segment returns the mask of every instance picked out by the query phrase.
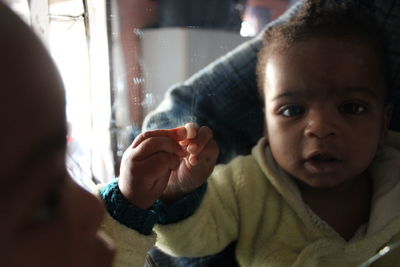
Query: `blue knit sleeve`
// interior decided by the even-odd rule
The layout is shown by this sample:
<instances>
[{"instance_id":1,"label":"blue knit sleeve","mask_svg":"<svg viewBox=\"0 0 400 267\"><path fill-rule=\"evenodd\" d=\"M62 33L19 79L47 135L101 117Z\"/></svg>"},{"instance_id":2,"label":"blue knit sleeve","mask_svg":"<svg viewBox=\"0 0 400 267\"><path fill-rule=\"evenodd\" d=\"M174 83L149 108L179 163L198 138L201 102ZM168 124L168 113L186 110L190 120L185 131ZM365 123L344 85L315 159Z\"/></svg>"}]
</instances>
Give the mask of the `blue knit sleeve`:
<instances>
[{"instance_id":1,"label":"blue knit sleeve","mask_svg":"<svg viewBox=\"0 0 400 267\"><path fill-rule=\"evenodd\" d=\"M132 205L123 195L120 190L118 186L118 179L108 184L100 190L100 197L104 200L108 213L116 220L122 224L128 227L137 231L142 234L147 235L151 235L153 227L158 221L158 216L156 211L151 206L148 210L143 210Z\"/></svg>"},{"instance_id":2,"label":"blue knit sleeve","mask_svg":"<svg viewBox=\"0 0 400 267\"><path fill-rule=\"evenodd\" d=\"M194 213L199 206L207 189L207 182L193 192L178 200L170 204L167 204L159 200L155 203L155 207L157 211L159 217L158 219L158 223L163 225L170 224L180 221L189 217Z\"/></svg>"},{"instance_id":3,"label":"blue knit sleeve","mask_svg":"<svg viewBox=\"0 0 400 267\"><path fill-rule=\"evenodd\" d=\"M160 200L157 200L148 210L143 210L130 203L122 194L118 186L118 178L105 186L100 191L100 197L104 200L108 213L116 220L127 227L135 230L142 234L147 235L151 234L153 228L156 223L163 224L169 224L177 222L186 218L192 215L198 207L206 191L207 185L206 183L193 192L170 204L167 204Z\"/></svg>"}]
</instances>

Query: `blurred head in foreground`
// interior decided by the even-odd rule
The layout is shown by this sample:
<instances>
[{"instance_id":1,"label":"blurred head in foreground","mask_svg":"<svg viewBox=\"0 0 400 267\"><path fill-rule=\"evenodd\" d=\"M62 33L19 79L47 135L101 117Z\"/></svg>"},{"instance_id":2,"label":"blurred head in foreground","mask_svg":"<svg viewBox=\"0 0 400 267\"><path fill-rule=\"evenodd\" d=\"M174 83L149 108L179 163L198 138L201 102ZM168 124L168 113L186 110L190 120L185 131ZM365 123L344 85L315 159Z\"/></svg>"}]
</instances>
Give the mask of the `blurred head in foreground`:
<instances>
[{"instance_id":1,"label":"blurred head in foreground","mask_svg":"<svg viewBox=\"0 0 400 267\"><path fill-rule=\"evenodd\" d=\"M41 43L26 25L11 11L0 2L0 105L1 139L0 170L0 207L1 221L0 261L2 266L110 266L113 256L113 252L109 245L98 235L98 229L104 213L102 206L96 198L82 189L71 180L65 167L66 135L65 101L61 80L52 61Z\"/></svg>"}]
</instances>

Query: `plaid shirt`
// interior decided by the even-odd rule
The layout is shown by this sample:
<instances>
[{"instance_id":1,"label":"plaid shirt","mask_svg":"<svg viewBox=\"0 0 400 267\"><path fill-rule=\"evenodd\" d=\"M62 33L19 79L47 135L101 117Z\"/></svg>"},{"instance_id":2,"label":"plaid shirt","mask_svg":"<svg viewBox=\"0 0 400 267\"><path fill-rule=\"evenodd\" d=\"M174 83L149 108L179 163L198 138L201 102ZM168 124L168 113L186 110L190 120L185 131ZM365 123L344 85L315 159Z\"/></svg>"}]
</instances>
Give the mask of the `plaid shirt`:
<instances>
[{"instance_id":1,"label":"plaid shirt","mask_svg":"<svg viewBox=\"0 0 400 267\"><path fill-rule=\"evenodd\" d=\"M263 134L263 107L258 95L256 77L257 54L262 46L262 33L214 62L193 76L183 84L170 88L160 106L146 118L143 126L144 130L176 127L188 122L195 122L201 125L207 125L213 130L214 136L220 148L220 155L219 162L227 162L235 156L241 154L249 154L251 149ZM390 129L400 131L400 0L364 0L363 4L374 14L390 38L388 48L390 55L390 89L392 93L391 99L394 105ZM196 259L180 258L176 259L166 256L155 249L150 252L158 266L213 266L217 262L223 266L217 255L217 261L212 257ZM293 6L285 15L266 27L283 22L295 12L301 4ZM234 252L232 246L229 253L234 258ZM232 266L230 259L228 266Z\"/></svg>"}]
</instances>

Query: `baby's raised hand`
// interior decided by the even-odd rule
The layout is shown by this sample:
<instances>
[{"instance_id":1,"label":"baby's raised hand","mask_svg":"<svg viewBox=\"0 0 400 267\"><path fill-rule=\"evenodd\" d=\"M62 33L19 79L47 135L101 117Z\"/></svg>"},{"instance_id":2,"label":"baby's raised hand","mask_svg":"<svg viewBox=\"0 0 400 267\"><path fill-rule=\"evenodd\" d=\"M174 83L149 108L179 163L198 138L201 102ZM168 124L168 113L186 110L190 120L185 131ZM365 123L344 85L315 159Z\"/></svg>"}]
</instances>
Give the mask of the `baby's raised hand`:
<instances>
[{"instance_id":1,"label":"baby's raised hand","mask_svg":"<svg viewBox=\"0 0 400 267\"><path fill-rule=\"evenodd\" d=\"M147 209L153 204L155 200L159 198L164 191L166 187L172 170L178 169L181 159L187 154L178 143L186 138L186 131L184 127L167 130L157 130L145 132L136 137L132 144L125 152L122 158L120 172L120 178L118 184L123 195L134 205L142 209Z\"/></svg>"},{"instance_id":2,"label":"baby's raised hand","mask_svg":"<svg viewBox=\"0 0 400 267\"><path fill-rule=\"evenodd\" d=\"M217 145L212 137L212 131L207 127L198 127L192 124L187 124L186 126L167 130L157 130L145 132L138 136L131 145L125 152L122 159L119 183L119 187L123 195L133 204L139 208L143 209L147 209L161 196L167 202L175 200L199 187L209 176L215 164L219 151Z\"/></svg>"},{"instance_id":3,"label":"baby's raised hand","mask_svg":"<svg viewBox=\"0 0 400 267\"><path fill-rule=\"evenodd\" d=\"M185 125L186 132L187 134L185 139L179 142L180 145L187 153L186 157L182 158L178 168L172 171L169 179L167 187L162 195L162 199L167 202L171 202L195 190L205 182L211 173L215 165L219 152L218 146L213 137L211 129L205 126L199 127L191 123Z\"/></svg>"}]
</instances>

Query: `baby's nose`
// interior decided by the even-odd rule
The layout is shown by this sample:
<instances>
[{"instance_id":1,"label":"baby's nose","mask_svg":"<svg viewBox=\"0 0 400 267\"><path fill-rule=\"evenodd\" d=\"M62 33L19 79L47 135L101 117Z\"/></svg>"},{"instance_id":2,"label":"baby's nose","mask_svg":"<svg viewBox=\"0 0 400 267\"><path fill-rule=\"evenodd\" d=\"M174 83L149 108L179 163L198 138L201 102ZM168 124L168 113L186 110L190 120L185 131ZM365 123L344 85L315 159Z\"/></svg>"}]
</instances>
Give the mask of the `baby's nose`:
<instances>
[{"instance_id":1,"label":"baby's nose","mask_svg":"<svg viewBox=\"0 0 400 267\"><path fill-rule=\"evenodd\" d=\"M337 135L337 125L335 116L331 113L326 111L313 111L308 113L307 124L305 130L305 136L310 138L314 137L319 139L323 139L329 137Z\"/></svg>"}]
</instances>

